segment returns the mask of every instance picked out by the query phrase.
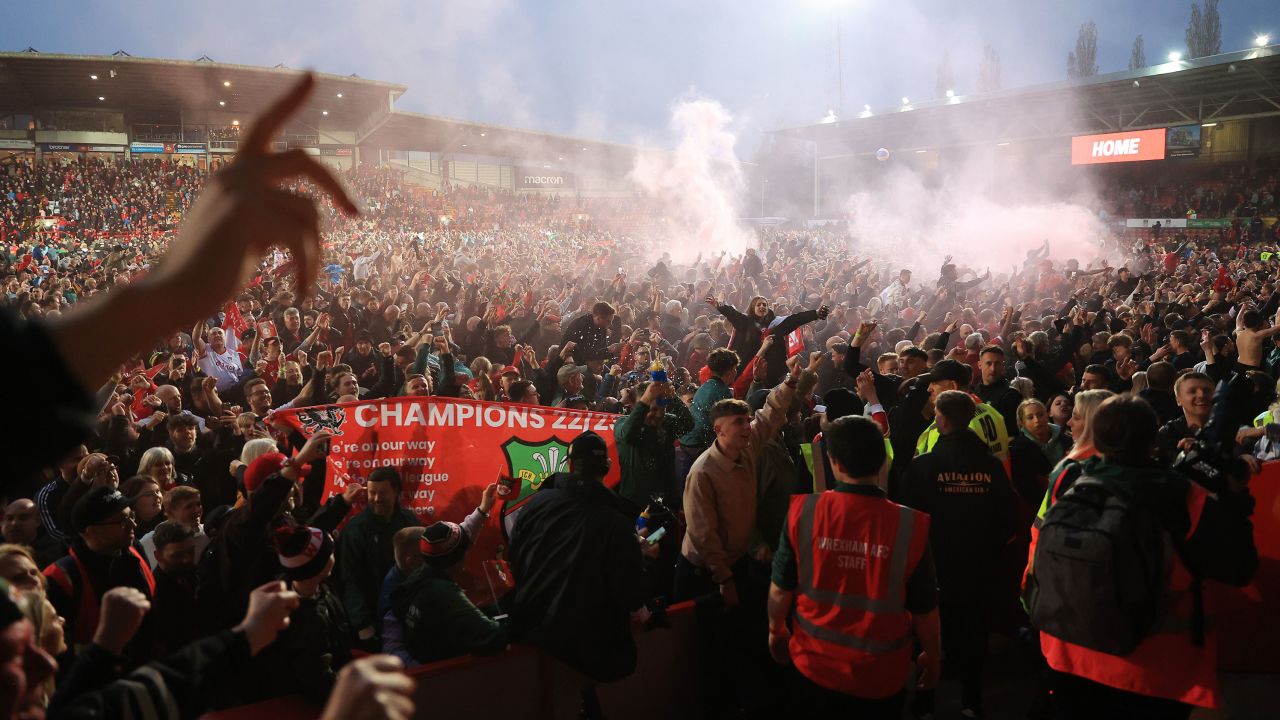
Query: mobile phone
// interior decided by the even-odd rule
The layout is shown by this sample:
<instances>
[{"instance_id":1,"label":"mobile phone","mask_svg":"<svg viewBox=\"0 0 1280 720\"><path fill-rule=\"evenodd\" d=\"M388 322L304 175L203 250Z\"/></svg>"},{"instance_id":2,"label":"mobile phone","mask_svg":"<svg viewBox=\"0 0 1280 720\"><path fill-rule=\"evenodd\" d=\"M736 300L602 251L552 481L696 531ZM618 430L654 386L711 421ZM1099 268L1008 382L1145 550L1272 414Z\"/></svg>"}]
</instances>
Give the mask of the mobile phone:
<instances>
[{"instance_id":1,"label":"mobile phone","mask_svg":"<svg viewBox=\"0 0 1280 720\"><path fill-rule=\"evenodd\" d=\"M660 528L645 538L646 542L650 545L653 545L659 542L666 534L666 527L660 527Z\"/></svg>"}]
</instances>

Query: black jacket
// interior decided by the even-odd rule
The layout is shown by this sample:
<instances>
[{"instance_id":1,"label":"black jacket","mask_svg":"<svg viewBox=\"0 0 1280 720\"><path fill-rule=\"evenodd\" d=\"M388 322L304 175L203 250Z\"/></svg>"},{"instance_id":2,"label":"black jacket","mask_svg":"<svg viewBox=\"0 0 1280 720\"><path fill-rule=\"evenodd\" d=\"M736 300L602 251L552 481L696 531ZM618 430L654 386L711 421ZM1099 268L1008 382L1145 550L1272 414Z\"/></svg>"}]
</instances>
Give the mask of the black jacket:
<instances>
[{"instance_id":1,"label":"black jacket","mask_svg":"<svg viewBox=\"0 0 1280 720\"><path fill-rule=\"evenodd\" d=\"M351 629L341 600L323 583L314 595L300 599L300 605L290 613L290 624L275 641L253 660L257 690L254 700L298 693L317 705L324 703L336 680L336 673L351 660Z\"/></svg>"},{"instance_id":2,"label":"black jacket","mask_svg":"<svg viewBox=\"0 0 1280 720\"><path fill-rule=\"evenodd\" d=\"M730 305L721 305L716 308L735 329L729 347L739 354L740 368L744 367L758 351L762 342L764 333L768 331L775 339L764 356L767 363L767 375L764 386L771 387L780 382L786 372L787 348L786 337L793 331L818 319L817 311L812 310L797 312L783 318L771 330L770 325L778 318L771 310L761 321L742 313Z\"/></svg>"},{"instance_id":3,"label":"black jacket","mask_svg":"<svg viewBox=\"0 0 1280 720\"><path fill-rule=\"evenodd\" d=\"M914 459L909 467L905 485L906 504L931 515L930 545L934 549L940 596L943 602L985 601L1004 545L1015 533L1015 508L1010 484L1001 462L991 454L986 443L967 427L939 438L932 451Z\"/></svg>"},{"instance_id":4,"label":"black jacket","mask_svg":"<svg viewBox=\"0 0 1280 720\"><path fill-rule=\"evenodd\" d=\"M973 392L986 404L996 409L1003 416L1010 438L1018 433L1017 416L1017 410L1023 399L1020 393L1011 387L1008 379L1002 378L990 385L981 384L980 379Z\"/></svg>"},{"instance_id":5,"label":"black jacket","mask_svg":"<svg viewBox=\"0 0 1280 720\"><path fill-rule=\"evenodd\" d=\"M623 678L635 671L636 647L630 631L630 613L639 609L646 601L643 563L633 518L619 511L620 499L597 481L588 481L579 486L569 477L557 476L556 487L542 489L522 507L512 530L510 549L516 584L512 609L513 635L540 646L575 669L602 683Z\"/></svg>"}]
</instances>

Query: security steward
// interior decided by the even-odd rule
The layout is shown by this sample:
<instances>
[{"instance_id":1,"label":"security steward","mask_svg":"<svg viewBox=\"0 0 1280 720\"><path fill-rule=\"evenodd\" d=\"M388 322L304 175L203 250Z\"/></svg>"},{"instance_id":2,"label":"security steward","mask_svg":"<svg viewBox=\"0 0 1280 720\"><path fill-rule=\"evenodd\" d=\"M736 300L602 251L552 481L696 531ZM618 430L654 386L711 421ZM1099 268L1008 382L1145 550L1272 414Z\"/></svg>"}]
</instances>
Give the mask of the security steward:
<instances>
[{"instance_id":1,"label":"security steward","mask_svg":"<svg viewBox=\"0 0 1280 720\"><path fill-rule=\"evenodd\" d=\"M975 413L969 424L974 433L987 443L990 452L1003 461L1008 461L1009 433L1005 419L997 409L983 402L975 395L970 395L975 404ZM972 377L972 370L967 364L951 359L945 359L936 363L928 374L917 379L917 383L927 384L930 397L935 401L940 393L952 390L967 390ZM935 421L918 436L915 455L928 453L941 436Z\"/></svg>"},{"instance_id":2,"label":"security steward","mask_svg":"<svg viewBox=\"0 0 1280 720\"><path fill-rule=\"evenodd\" d=\"M915 641L924 649L915 659L920 688L933 687L939 675L940 635L935 573L928 540L929 516L889 501L880 486L887 480L888 464L881 431L871 419L853 415L832 422L825 433L827 451L836 485L832 491L793 497L788 520L775 555L769 599L769 651L777 663L793 662L798 676L798 717L901 718L906 683Z\"/></svg>"},{"instance_id":3,"label":"security steward","mask_svg":"<svg viewBox=\"0 0 1280 720\"><path fill-rule=\"evenodd\" d=\"M930 451L911 460L904 484L904 503L930 516L930 542L936 553L940 611L947 671L957 670L962 686L962 708L975 717L982 717L983 670L988 642L988 606L999 578L1002 552L1016 530L1015 502L1010 483L1001 462L991 454L988 444L970 429L977 408L969 393L949 389L937 395L934 402L935 426L939 434ZM933 694L925 691L916 695L915 712L920 715L932 714Z\"/></svg>"}]
</instances>

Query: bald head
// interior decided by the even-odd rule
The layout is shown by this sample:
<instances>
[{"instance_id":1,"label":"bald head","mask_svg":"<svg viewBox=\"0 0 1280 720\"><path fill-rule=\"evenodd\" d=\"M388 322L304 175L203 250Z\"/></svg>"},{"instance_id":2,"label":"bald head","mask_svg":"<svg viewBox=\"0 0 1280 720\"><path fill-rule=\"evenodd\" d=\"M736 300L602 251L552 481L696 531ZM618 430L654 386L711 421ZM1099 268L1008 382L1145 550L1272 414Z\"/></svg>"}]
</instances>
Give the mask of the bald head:
<instances>
[{"instance_id":1,"label":"bald head","mask_svg":"<svg viewBox=\"0 0 1280 720\"><path fill-rule=\"evenodd\" d=\"M182 398L181 393L176 386L168 385L162 385L155 392L156 397L163 402L167 413L174 414L178 413L182 411Z\"/></svg>"},{"instance_id":2,"label":"bald head","mask_svg":"<svg viewBox=\"0 0 1280 720\"><path fill-rule=\"evenodd\" d=\"M6 507L4 517L0 527L5 542L31 546L35 542L40 525L40 520L34 503L29 499L20 499L12 502Z\"/></svg>"}]
</instances>

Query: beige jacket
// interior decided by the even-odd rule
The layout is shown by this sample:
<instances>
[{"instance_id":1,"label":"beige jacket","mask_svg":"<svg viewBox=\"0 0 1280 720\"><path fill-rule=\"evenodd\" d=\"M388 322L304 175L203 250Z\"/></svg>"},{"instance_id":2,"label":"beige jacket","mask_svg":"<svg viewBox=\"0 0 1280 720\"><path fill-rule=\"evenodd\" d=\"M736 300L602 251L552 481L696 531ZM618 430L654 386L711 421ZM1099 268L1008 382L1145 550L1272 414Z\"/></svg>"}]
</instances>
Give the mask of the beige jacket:
<instances>
[{"instance_id":1,"label":"beige jacket","mask_svg":"<svg viewBox=\"0 0 1280 720\"><path fill-rule=\"evenodd\" d=\"M785 423L796 389L784 383L770 391L765 405L751 421L751 440L736 462L729 460L715 443L694 462L687 478L683 498L687 529L682 546L682 554L692 564L710 571L715 582L722 583L732 576L732 566L746 554L756 525L757 497L756 465L768 441Z\"/></svg>"}]
</instances>

